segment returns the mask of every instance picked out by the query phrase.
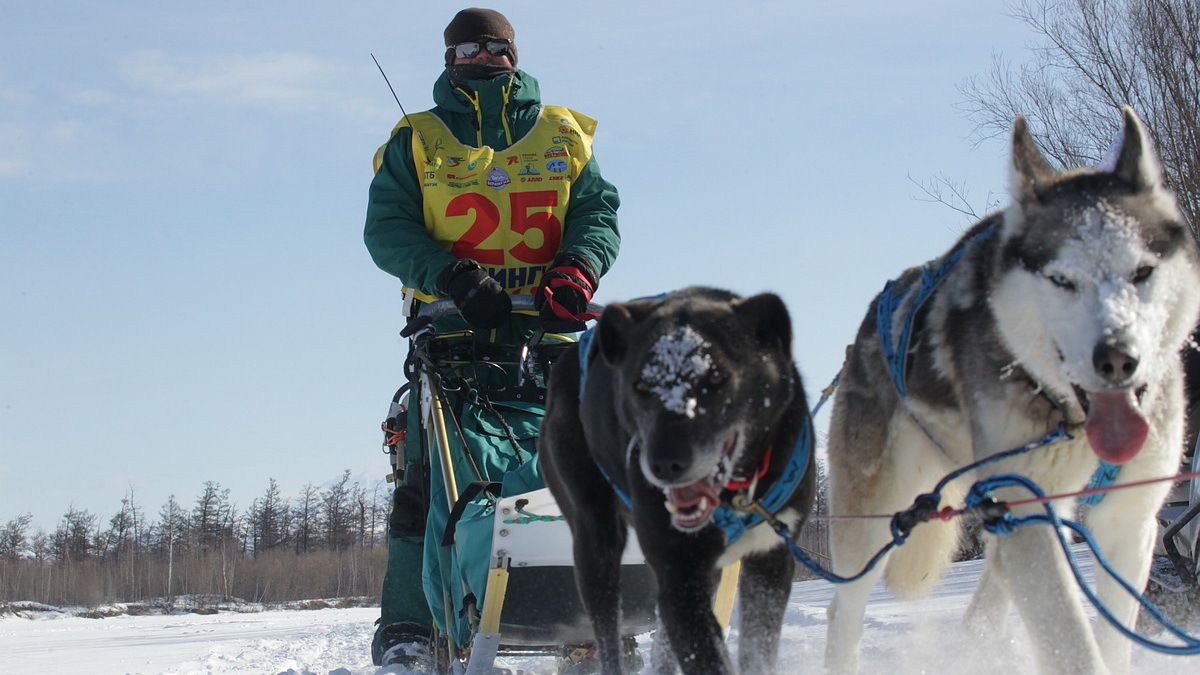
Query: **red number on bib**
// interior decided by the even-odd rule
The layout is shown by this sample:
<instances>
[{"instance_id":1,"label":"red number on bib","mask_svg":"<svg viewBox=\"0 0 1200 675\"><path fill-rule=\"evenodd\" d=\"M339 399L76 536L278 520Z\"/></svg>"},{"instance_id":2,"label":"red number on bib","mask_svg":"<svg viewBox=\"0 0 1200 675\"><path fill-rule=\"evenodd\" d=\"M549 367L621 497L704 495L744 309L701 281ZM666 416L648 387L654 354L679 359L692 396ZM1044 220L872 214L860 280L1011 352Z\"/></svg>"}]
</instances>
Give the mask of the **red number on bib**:
<instances>
[{"instance_id":1,"label":"red number on bib","mask_svg":"<svg viewBox=\"0 0 1200 675\"><path fill-rule=\"evenodd\" d=\"M515 259L528 264L549 263L558 251L562 236L562 222L550 211L530 211L534 209L557 206L557 191L510 192L511 229L515 234L522 235L533 229L541 233L541 244L535 248L522 241L513 246L510 252ZM482 244L499 229L501 216L498 207L486 197L477 193L465 193L454 198L447 204L446 217L466 216L474 212L474 220L468 229L453 245L451 251L456 258L470 258L482 264L500 266L505 264L505 251L500 248L482 248Z\"/></svg>"},{"instance_id":2,"label":"red number on bib","mask_svg":"<svg viewBox=\"0 0 1200 675\"><path fill-rule=\"evenodd\" d=\"M552 212L544 211L529 212L532 208L557 206L558 200L557 191L537 191L535 192L515 192L510 194L510 206L512 214L512 229L515 233L523 235L531 229L541 231L542 244L535 248L522 241L511 249L512 256L522 262L532 264L549 263L558 251L562 235L562 224Z\"/></svg>"},{"instance_id":3,"label":"red number on bib","mask_svg":"<svg viewBox=\"0 0 1200 675\"><path fill-rule=\"evenodd\" d=\"M466 193L453 198L447 206L446 215L450 217L457 216L464 216L473 211L475 215L475 220L467 231L453 245L451 251L456 258L469 258L482 264L501 266L505 263L504 250L497 248L483 248L479 246L498 229L500 222L499 209L483 195L476 193Z\"/></svg>"}]
</instances>

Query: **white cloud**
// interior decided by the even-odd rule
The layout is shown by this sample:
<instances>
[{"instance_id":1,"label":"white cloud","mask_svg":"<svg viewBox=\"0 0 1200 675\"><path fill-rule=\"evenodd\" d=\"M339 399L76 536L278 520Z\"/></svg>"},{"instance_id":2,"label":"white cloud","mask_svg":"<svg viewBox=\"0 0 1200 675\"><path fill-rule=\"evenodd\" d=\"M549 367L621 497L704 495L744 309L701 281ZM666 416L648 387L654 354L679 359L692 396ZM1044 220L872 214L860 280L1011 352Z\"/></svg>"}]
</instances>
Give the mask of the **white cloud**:
<instances>
[{"instance_id":1,"label":"white cloud","mask_svg":"<svg viewBox=\"0 0 1200 675\"><path fill-rule=\"evenodd\" d=\"M72 102L82 105L95 106L102 106L112 104L118 100L116 96L111 92L97 89L88 89L77 93L72 98Z\"/></svg>"},{"instance_id":2,"label":"white cloud","mask_svg":"<svg viewBox=\"0 0 1200 675\"><path fill-rule=\"evenodd\" d=\"M0 176L17 176L26 174L30 168L30 162L24 158L8 158L0 157Z\"/></svg>"},{"instance_id":3,"label":"white cloud","mask_svg":"<svg viewBox=\"0 0 1200 675\"><path fill-rule=\"evenodd\" d=\"M340 116L350 121L358 127L377 132L381 129L390 130L390 125L394 125L401 114L400 109L390 98L384 99L384 105L380 105L378 100L361 97L350 97L334 102L332 107ZM392 105L385 105L390 101Z\"/></svg>"},{"instance_id":4,"label":"white cloud","mask_svg":"<svg viewBox=\"0 0 1200 675\"><path fill-rule=\"evenodd\" d=\"M123 68L124 75L134 84L159 93L199 95L228 102L262 104L295 104L315 101L322 98L322 83L335 71L331 65L312 55L303 53L263 53L244 56L229 56L193 61L173 57L161 51L145 51L127 61Z\"/></svg>"},{"instance_id":5,"label":"white cloud","mask_svg":"<svg viewBox=\"0 0 1200 675\"><path fill-rule=\"evenodd\" d=\"M26 140L29 134L28 129L26 126L15 121L0 120L0 139L1 147L12 147L17 144Z\"/></svg>"},{"instance_id":6,"label":"white cloud","mask_svg":"<svg viewBox=\"0 0 1200 675\"><path fill-rule=\"evenodd\" d=\"M29 170L30 162L17 148L23 149L28 133L26 129L20 125L13 123L0 122L0 176L15 176L24 174Z\"/></svg>"},{"instance_id":7,"label":"white cloud","mask_svg":"<svg viewBox=\"0 0 1200 675\"><path fill-rule=\"evenodd\" d=\"M72 144L79 140L85 133L85 126L83 122L78 120L65 120L60 122L50 125L47 131L47 135L49 139L57 143L66 144Z\"/></svg>"},{"instance_id":8,"label":"white cloud","mask_svg":"<svg viewBox=\"0 0 1200 675\"><path fill-rule=\"evenodd\" d=\"M32 102L33 98L32 94L27 91L22 91L15 89L6 89L0 88L0 102L7 104L28 104Z\"/></svg>"}]
</instances>

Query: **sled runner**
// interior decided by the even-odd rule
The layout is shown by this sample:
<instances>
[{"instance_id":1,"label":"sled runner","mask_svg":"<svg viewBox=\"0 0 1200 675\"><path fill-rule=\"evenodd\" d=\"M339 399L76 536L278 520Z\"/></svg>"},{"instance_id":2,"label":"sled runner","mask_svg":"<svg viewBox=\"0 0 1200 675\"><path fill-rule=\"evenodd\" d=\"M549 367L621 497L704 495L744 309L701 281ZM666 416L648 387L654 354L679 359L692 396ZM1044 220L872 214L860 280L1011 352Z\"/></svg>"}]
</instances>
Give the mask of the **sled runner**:
<instances>
[{"instance_id":1,"label":"sled runner","mask_svg":"<svg viewBox=\"0 0 1200 675\"><path fill-rule=\"evenodd\" d=\"M424 592L438 632L435 672L442 673L492 673L496 655L552 655L559 658L560 673L587 656L593 631L576 589L571 532L541 477L535 443L544 411L546 378L557 357L574 341L569 333L584 329L583 323L565 327L567 335L539 329L527 343L510 345L476 341L471 329L453 330L458 312L450 300L424 304L401 334L413 340L405 370L411 384L406 404L419 406L419 425L408 424L406 444L420 444L421 467L398 465L403 474L428 480L428 513L425 532ZM622 624L628 669L635 672L642 665L634 637L655 628L655 581L632 532L622 562ZM723 575L717 615L727 625L738 573L734 568ZM399 393L386 426L395 437L404 425ZM532 313L532 297L513 296L514 313Z\"/></svg>"}]
</instances>

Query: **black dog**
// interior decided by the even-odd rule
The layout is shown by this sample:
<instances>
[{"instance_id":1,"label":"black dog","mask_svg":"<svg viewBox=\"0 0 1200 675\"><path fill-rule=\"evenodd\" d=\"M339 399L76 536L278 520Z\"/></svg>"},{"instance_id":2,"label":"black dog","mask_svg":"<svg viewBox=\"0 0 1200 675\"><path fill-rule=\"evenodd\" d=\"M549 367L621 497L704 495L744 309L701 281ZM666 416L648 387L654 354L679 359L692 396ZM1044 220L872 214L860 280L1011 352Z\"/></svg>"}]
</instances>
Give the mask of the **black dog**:
<instances>
[{"instance_id":1,"label":"black dog","mask_svg":"<svg viewBox=\"0 0 1200 675\"><path fill-rule=\"evenodd\" d=\"M790 319L784 303L772 293L745 298L713 288L689 288L663 297L607 306L594 329L556 364L548 386L548 405L538 444L544 476L573 533L577 584L594 629L604 674L620 673L619 564L630 522L658 584L659 630L653 660L658 672L723 673L733 672L720 627L712 612L712 598L721 567L741 558L739 667L742 673L772 672L795 563L783 540L762 517L733 507L735 496L760 505L795 536L813 506L815 491L812 428L799 375L792 361Z\"/></svg>"}]
</instances>

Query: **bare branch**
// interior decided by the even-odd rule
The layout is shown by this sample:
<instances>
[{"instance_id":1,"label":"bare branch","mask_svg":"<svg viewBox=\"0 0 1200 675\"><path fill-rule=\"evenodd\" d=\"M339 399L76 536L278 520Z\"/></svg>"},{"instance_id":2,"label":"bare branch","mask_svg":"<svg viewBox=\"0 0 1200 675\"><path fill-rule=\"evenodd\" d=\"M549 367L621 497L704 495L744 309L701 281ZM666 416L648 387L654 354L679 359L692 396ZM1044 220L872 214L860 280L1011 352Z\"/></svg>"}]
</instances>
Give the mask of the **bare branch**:
<instances>
[{"instance_id":1,"label":"bare branch","mask_svg":"<svg viewBox=\"0 0 1200 675\"><path fill-rule=\"evenodd\" d=\"M976 221L983 217L983 214L998 207L1000 201L993 193L989 193L982 212L976 210L971 203L965 182L956 182L940 173L934 178L921 182L908 175L908 180L918 187L924 197L914 196L913 200L929 203L941 204L967 217L968 221Z\"/></svg>"},{"instance_id":2,"label":"bare branch","mask_svg":"<svg viewBox=\"0 0 1200 675\"><path fill-rule=\"evenodd\" d=\"M1200 4L1192 0L1011 0L1007 13L1028 27L1035 40L1027 46L1027 61L1015 65L1003 55L994 55L991 68L985 76L968 78L958 88L967 101L958 107L974 122L976 142L1008 133L1014 117L1024 115L1049 160L1063 168L1096 164L1119 128L1119 106L1131 104L1142 117L1163 161L1165 181L1176 193L1185 216L1195 228L1200 210Z\"/></svg>"}]
</instances>

